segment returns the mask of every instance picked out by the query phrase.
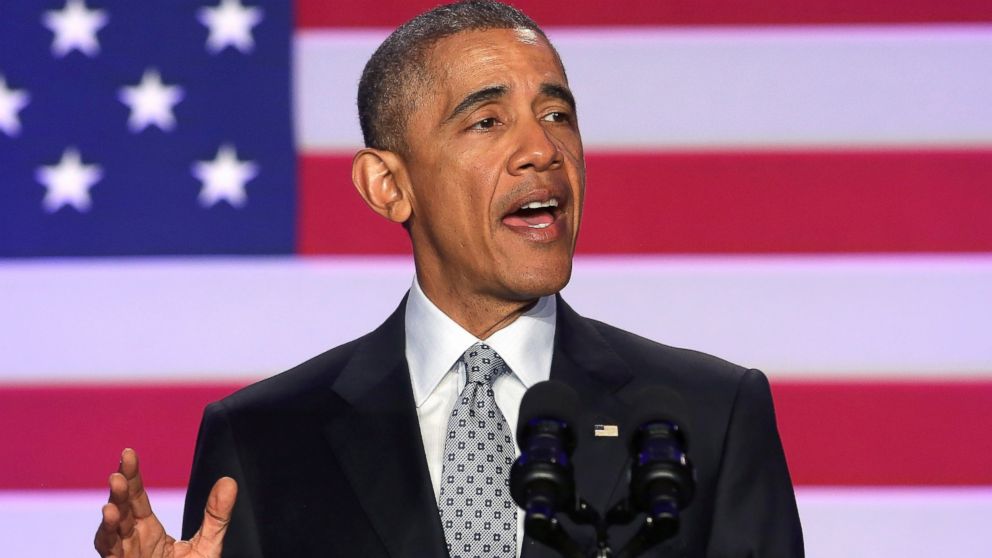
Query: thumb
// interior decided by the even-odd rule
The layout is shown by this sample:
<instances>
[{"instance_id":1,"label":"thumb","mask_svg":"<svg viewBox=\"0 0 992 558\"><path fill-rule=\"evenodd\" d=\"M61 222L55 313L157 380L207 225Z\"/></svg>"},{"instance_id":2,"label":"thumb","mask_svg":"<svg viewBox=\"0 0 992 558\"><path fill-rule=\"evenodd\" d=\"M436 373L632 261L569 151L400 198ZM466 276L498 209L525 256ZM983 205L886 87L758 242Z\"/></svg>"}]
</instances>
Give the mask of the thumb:
<instances>
[{"instance_id":1,"label":"thumb","mask_svg":"<svg viewBox=\"0 0 992 558\"><path fill-rule=\"evenodd\" d=\"M224 536L229 525L237 493L237 484L235 480L229 477L223 477L215 483L208 497L202 525L200 529L191 541L195 547L198 554L209 556L220 556Z\"/></svg>"}]
</instances>

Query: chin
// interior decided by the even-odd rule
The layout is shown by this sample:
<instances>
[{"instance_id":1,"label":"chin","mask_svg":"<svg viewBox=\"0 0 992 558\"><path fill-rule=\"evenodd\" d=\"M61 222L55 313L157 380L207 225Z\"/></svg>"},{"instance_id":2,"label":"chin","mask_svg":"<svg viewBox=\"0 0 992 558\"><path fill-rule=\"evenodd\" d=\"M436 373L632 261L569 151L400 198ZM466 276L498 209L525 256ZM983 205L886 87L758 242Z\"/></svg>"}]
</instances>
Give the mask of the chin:
<instances>
[{"instance_id":1,"label":"chin","mask_svg":"<svg viewBox=\"0 0 992 558\"><path fill-rule=\"evenodd\" d=\"M565 264L546 265L550 262L545 261L541 265L529 266L523 269L515 266L511 269L513 275L505 278L504 284L508 285L517 300L529 300L557 293L565 287L569 281L571 273L571 259L569 258Z\"/></svg>"}]
</instances>

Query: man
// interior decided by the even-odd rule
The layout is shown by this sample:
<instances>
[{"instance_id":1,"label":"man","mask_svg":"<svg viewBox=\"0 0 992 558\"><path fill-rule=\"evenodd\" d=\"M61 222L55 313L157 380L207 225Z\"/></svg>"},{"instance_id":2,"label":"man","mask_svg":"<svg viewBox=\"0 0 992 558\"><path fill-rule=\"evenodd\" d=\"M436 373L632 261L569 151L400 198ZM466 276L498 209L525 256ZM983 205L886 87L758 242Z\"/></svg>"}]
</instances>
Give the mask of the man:
<instances>
[{"instance_id":1,"label":"man","mask_svg":"<svg viewBox=\"0 0 992 558\"><path fill-rule=\"evenodd\" d=\"M201 426L187 500L183 543L169 539L151 512L132 451L124 452L95 543L102 556L220 556L343 556L555 556L552 550L522 535L522 514L509 502L505 487L517 409L526 388L549 377L573 386L583 409L576 423L578 445L574 458L578 493L602 512L625 495L627 459L622 437L594 437L593 424L625 424L631 399L646 386L662 385L680 394L689 408L690 454L696 466L697 490L676 537L648 553L652 556L802 556L802 540L791 484L776 429L769 389L764 376L703 354L663 346L577 315L556 295L569 281L585 186L583 151L574 102L560 59L538 26L517 10L485 0L440 7L401 25L369 60L359 87L359 112L367 147L354 156L353 183L371 209L409 230L416 266L415 284L394 314L374 332L209 406ZM570 527L588 545L591 532Z\"/></svg>"}]
</instances>

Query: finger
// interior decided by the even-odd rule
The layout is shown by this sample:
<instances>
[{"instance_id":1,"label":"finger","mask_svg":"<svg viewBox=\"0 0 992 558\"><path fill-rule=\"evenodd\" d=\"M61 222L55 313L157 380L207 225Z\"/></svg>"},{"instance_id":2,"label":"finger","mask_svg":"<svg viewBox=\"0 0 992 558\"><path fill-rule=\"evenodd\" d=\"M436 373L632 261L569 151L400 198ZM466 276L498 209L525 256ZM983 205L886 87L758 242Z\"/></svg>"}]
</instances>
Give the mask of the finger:
<instances>
[{"instance_id":1,"label":"finger","mask_svg":"<svg viewBox=\"0 0 992 558\"><path fill-rule=\"evenodd\" d=\"M200 530L194 538L196 543L197 550L209 553L215 552L219 553L223 539L229 524L237 495L237 483L231 477L223 477L217 481L211 490L205 510L204 520Z\"/></svg>"},{"instance_id":2,"label":"finger","mask_svg":"<svg viewBox=\"0 0 992 558\"><path fill-rule=\"evenodd\" d=\"M128 487L127 480L120 472L111 474L108 480L110 487L110 496L108 505L113 506L117 511L117 520L116 522L118 535L122 538L127 538L131 536L136 522L132 509L128 495Z\"/></svg>"},{"instance_id":3,"label":"finger","mask_svg":"<svg viewBox=\"0 0 992 558\"><path fill-rule=\"evenodd\" d=\"M102 520L94 539L94 547L100 555L105 558L122 556L121 538L118 535L118 525L120 517L118 508L113 503L106 503L102 509Z\"/></svg>"},{"instance_id":4,"label":"finger","mask_svg":"<svg viewBox=\"0 0 992 558\"><path fill-rule=\"evenodd\" d=\"M144 488L142 478L140 474L137 454L133 449L127 448L122 453L119 471L123 475L127 482L128 501L132 509L132 512L137 519L141 519L152 515L152 511L150 502Z\"/></svg>"}]
</instances>

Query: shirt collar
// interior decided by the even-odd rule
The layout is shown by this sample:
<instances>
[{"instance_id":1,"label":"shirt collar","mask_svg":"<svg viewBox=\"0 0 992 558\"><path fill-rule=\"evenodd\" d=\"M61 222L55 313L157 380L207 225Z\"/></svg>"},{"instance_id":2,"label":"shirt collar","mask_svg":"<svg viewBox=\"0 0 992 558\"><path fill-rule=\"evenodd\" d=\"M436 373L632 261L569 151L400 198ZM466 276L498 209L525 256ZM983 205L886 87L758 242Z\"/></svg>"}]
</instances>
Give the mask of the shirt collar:
<instances>
[{"instance_id":1,"label":"shirt collar","mask_svg":"<svg viewBox=\"0 0 992 558\"><path fill-rule=\"evenodd\" d=\"M469 346L477 342L483 341L494 349L504 360L517 378L527 387L541 381L549 379L556 323L556 298L552 295L540 298L536 304L510 324L496 332L486 340L480 340L457 324L428 299L415 277L407 300L405 316L406 353L416 405L420 407Z\"/></svg>"}]
</instances>

